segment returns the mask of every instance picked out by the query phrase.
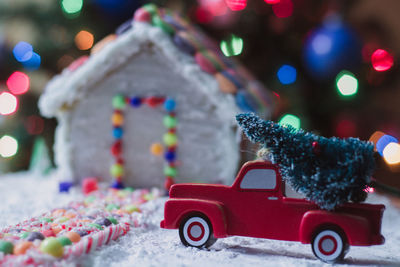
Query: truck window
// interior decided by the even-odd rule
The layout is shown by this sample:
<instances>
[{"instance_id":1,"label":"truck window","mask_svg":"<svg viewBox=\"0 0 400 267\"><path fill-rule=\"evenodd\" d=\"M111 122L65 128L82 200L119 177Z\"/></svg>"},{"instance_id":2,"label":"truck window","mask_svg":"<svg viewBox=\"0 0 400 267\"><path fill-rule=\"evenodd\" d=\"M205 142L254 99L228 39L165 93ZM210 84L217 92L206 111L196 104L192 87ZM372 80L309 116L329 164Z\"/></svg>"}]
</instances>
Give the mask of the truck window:
<instances>
[{"instance_id":1,"label":"truck window","mask_svg":"<svg viewBox=\"0 0 400 267\"><path fill-rule=\"evenodd\" d=\"M270 190L276 188L276 174L275 170L271 169L251 169L246 173L241 182L240 187L240 188L245 189L266 189Z\"/></svg>"}]
</instances>

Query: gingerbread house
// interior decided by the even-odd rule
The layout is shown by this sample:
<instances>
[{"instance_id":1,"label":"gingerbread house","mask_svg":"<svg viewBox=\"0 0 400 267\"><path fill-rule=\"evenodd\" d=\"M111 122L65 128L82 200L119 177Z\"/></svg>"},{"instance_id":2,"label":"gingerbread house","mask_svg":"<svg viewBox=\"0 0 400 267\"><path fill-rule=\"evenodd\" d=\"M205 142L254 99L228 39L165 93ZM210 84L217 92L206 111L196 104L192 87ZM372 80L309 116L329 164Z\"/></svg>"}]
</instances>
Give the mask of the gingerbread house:
<instances>
[{"instance_id":1,"label":"gingerbread house","mask_svg":"<svg viewBox=\"0 0 400 267\"><path fill-rule=\"evenodd\" d=\"M113 34L107 37L94 46L90 55L77 60L49 82L39 101L40 112L47 117L55 117L59 120L55 138L55 160L58 170L58 176L61 180L77 183L86 177L95 177L105 181L113 181L112 185L117 188L127 185L137 187L168 186L174 182L228 182L233 179L240 159L240 146L241 138L234 120L235 114L241 111L253 111L265 117L269 116L274 102L270 93L239 64L221 54L215 43L199 30L176 14L149 4L137 10L131 22L125 23Z\"/></svg>"}]
</instances>

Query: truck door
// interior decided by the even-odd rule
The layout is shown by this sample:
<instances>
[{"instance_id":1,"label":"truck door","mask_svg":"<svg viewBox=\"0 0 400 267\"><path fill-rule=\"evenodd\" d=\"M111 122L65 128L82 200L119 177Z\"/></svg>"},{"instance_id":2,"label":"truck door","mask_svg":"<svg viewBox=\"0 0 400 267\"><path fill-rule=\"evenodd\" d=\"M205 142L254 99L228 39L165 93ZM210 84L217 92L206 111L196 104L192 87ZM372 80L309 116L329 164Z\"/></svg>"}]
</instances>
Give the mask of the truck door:
<instances>
[{"instance_id":1,"label":"truck door","mask_svg":"<svg viewBox=\"0 0 400 267\"><path fill-rule=\"evenodd\" d=\"M235 216L238 220L237 228L235 230L237 235L267 238L274 238L278 234L279 228L279 213L282 206L281 204L282 198L279 173L271 166L266 166L249 169L238 184L238 196L240 200L238 207L235 210Z\"/></svg>"}]
</instances>

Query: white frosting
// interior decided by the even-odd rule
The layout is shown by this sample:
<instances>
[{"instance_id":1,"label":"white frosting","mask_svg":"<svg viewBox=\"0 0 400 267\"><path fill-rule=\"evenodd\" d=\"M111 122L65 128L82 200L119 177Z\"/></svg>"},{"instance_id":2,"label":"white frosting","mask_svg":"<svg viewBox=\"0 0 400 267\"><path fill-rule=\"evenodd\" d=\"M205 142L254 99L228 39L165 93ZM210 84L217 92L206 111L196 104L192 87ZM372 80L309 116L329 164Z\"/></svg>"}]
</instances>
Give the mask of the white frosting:
<instances>
[{"instance_id":1,"label":"white frosting","mask_svg":"<svg viewBox=\"0 0 400 267\"><path fill-rule=\"evenodd\" d=\"M55 152L59 179L64 180L78 181L88 176L95 176L105 180L110 180L109 168L114 161L109 151L113 140L111 133L112 129L110 118L112 113L111 100L115 94L120 93L130 96L147 96L153 94L171 96L177 100L178 136L178 182L196 181L201 182L222 182L229 183L233 179L236 172L240 154L234 118L239 111L232 95L222 93L214 77L202 71L193 58L180 51L173 43L170 37L160 29L140 22L135 22L133 28L105 46L100 52L93 55L81 66L73 72L67 69L50 81L39 101L40 110L44 116L56 116L60 122L56 132ZM123 156L125 160L125 183L136 187L163 186L164 179L163 170L164 161L162 156L157 158L149 153L149 146L155 142L162 142L162 136L166 131L162 124L163 108L151 109L147 107L134 108L126 107L123 143Z\"/></svg>"}]
</instances>

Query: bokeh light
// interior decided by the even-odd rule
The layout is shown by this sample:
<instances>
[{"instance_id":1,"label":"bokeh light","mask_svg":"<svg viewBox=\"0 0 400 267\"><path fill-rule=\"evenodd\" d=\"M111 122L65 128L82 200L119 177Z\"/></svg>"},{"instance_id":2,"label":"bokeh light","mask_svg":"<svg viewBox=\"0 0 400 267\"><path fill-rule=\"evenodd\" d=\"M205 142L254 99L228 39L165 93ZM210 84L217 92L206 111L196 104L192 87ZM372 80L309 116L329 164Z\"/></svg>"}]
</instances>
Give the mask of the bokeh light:
<instances>
[{"instance_id":1,"label":"bokeh light","mask_svg":"<svg viewBox=\"0 0 400 267\"><path fill-rule=\"evenodd\" d=\"M311 42L312 47L315 53L315 54L320 55L328 54L331 51L332 47L332 36L322 33L317 33L314 38Z\"/></svg>"},{"instance_id":2,"label":"bokeh light","mask_svg":"<svg viewBox=\"0 0 400 267\"><path fill-rule=\"evenodd\" d=\"M0 114L3 115L10 115L14 113L17 110L18 106L18 99L12 94L7 92L3 92L1 93L0 94Z\"/></svg>"},{"instance_id":3,"label":"bokeh light","mask_svg":"<svg viewBox=\"0 0 400 267\"><path fill-rule=\"evenodd\" d=\"M280 0L279 2L273 5L272 4L272 9L276 17L280 18L284 18L289 17L293 14L293 4L291 0Z\"/></svg>"},{"instance_id":4,"label":"bokeh light","mask_svg":"<svg viewBox=\"0 0 400 267\"><path fill-rule=\"evenodd\" d=\"M371 61L372 65L375 70L380 72L389 70L393 65L394 61L393 56L385 50L381 49L378 49L374 51L371 57Z\"/></svg>"},{"instance_id":5,"label":"bokeh light","mask_svg":"<svg viewBox=\"0 0 400 267\"><path fill-rule=\"evenodd\" d=\"M230 38L227 40L225 40L221 41L220 46L221 49L224 55L228 57L232 56L236 56L241 54L243 50L243 39L239 37L232 34Z\"/></svg>"},{"instance_id":6,"label":"bokeh light","mask_svg":"<svg viewBox=\"0 0 400 267\"><path fill-rule=\"evenodd\" d=\"M276 4L280 2L280 0L264 0L265 3L273 5L274 4Z\"/></svg>"},{"instance_id":7,"label":"bokeh light","mask_svg":"<svg viewBox=\"0 0 400 267\"><path fill-rule=\"evenodd\" d=\"M373 133L369 139L369 141L373 143L374 144L374 148L376 151L376 145L378 141L381 137L385 135L386 134L380 131L377 131Z\"/></svg>"},{"instance_id":8,"label":"bokeh light","mask_svg":"<svg viewBox=\"0 0 400 267\"><path fill-rule=\"evenodd\" d=\"M384 159L387 163L391 165L400 163L400 144L392 142L391 141L383 150L383 155Z\"/></svg>"},{"instance_id":9,"label":"bokeh light","mask_svg":"<svg viewBox=\"0 0 400 267\"><path fill-rule=\"evenodd\" d=\"M30 135L37 135L42 133L44 128L44 119L36 115L32 115L28 117L27 118L25 122L25 127L27 131Z\"/></svg>"},{"instance_id":10,"label":"bokeh light","mask_svg":"<svg viewBox=\"0 0 400 267\"><path fill-rule=\"evenodd\" d=\"M239 11L244 9L247 5L247 0L225 0L226 3L229 8L233 11Z\"/></svg>"},{"instance_id":11,"label":"bokeh light","mask_svg":"<svg viewBox=\"0 0 400 267\"><path fill-rule=\"evenodd\" d=\"M15 58L18 62L24 62L30 60L33 54L33 49L32 45L26 42L20 42L16 44L13 49L13 54Z\"/></svg>"},{"instance_id":12,"label":"bokeh light","mask_svg":"<svg viewBox=\"0 0 400 267\"><path fill-rule=\"evenodd\" d=\"M379 139L376 144L376 149L378 153L382 156L383 156L383 152L386 146L391 143L398 143L398 140L394 137L390 135L385 135L380 138Z\"/></svg>"},{"instance_id":13,"label":"bokeh light","mask_svg":"<svg viewBox=\"0 0 400 267\"><path fill-rule=\"evenodd\" d=\"M14 95L18 95L26 93L29 89L30 84L30 80L28 76L24 73L16 71L12 74L11 74L6 83L8 88Z\"/></svg>"},{"instance_id":14,"label":"bokeh light","mask_svg":"<svg viewBox=\"0 0 400 267\"><path fill-rule=\"evenodd\" d=\"M301 125L301 121L300 120L297 116L290 114L286 114L279 120L279 124L284 125L290 125L294 128L298 130L299 129Z\"/></svg>"},{"instance_id":15,"label":"bokeh light","mask_svg":"<svg viewBox=\"0 0 400 267\"><path fill-rule=\"evenodd\" d=\"M8 135L4 135L4 136L0 138L0 156L6 158L14 156L17 153L18 149L18 144L17 140L13 137Z\"/></svg>"},{"instance_id":16,"label":"bokeh light","mask_svg":"<svg viewBox=\"0 0 400 267\"><path fill-rule=\"evenodd\" d=\"M357 129L356 125L354 121L350 119L342 119L337 123L336 128L336 134L337 136L342 138L356 136Z\"/></svg>"},{"instance_id":17,"label":"bokeh light","mask_svg":"<svg viewBox=\"0 0 400 267\"><path fill-rule=\"evenodd\" d=\"M83 0L62 0L61 3L61 7L64 12L68 14L76 14L80 12L83 6Z\"/></svg>"},{"instance_id":18,"label":"bokeh light","mask_svg":"<svg viewBox=\"0 0 400 267\"><path fill-rule=\"evenodd\" d=\"M357 93L358 89L358 81L356 77L351 72L347 71L341 71L336 77L336 86L338 91L341 95L346 97L355 95Z\"/></svg>"},{"instance_id":19,"label":"bokeh light","mask_svg":"<svg viewBox=\"0 0 400 267\"><path fill-rule=\"evenodd\" d=\"M40 55L34 52L33 51L31 58L29 60L22 62L23 66L28 70L36 70L40 67L41 63L41 59Z\"/></svg>"},{"instance_id":20,"label":"bokeh light","mask_svg":"<svg viewBox=\"0 0 400 267\"><path fill-rule=\"evenodd\" d=\"M291 84L295 82L297 77L297 72L295 68L293 66L289 65L282 65L279 69L277 73L277 76L280 82L285 85Z\"/></svg>"},{"instance_id":21,"label":"bokeh light","mask_svg":"<svg viewBox=\"0 0 400 267\"><path fill-rule=\"evenodd\" d=\"M86 50L91 49L94 43L94 36L90 32L83 30L82 29L75 37L75 43L78 49L82 50Z\"/></svg>"}]
</instances>

